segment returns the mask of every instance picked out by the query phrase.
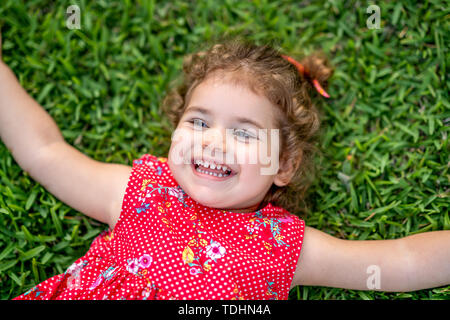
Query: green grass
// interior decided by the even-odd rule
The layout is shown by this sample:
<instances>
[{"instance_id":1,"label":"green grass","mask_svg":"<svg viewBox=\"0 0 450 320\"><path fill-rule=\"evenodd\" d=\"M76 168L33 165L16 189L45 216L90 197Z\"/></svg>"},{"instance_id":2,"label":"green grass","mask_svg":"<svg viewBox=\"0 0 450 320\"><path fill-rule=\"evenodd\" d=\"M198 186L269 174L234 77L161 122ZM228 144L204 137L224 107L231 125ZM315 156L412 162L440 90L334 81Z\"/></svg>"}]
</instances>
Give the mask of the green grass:
<instances>
[{"instance_id":1,"label":"green grass","mask_svg":"<svg viewBox=\"0 0 450 320\"><path fill-rule=\"evenodd\" d=\"M195 5L193 1L61 1L56 4L51 1L27 1L5 0L0 3L0 24L2 28L4 60L18 76L22 85L55 119L67 141L94 159L110 162L131 164L131 160L144 153L167 155L170 143L170 126L159 106L170 82L179 73L183 56L221 35L244 35L260 43L273 40L288 53L305 52L321 49L328 54L336 68L329 91L332 100L317 99L324 114L324 130L321 146L323 153L317 160L320 173L308 196L311 209L305 219L307 225L344 239L392 239L427 231L449 229L449 148L448 141L450 114L448 73L449 9L444 1L375 2L381 9L381 28L370 30L366 27L367 3L346 1L202 1ZM107 227L80 214L57 200L17 165L4 145L0 143L0 299L9 299L22 293L34 285L65 270L74 261L85 253L94 237ZM389 293L300 286L291 290L290 299L450 299L450 286L405 293ZM65 24L65 10L72 3L81 7L81 30L69 30Z\"/></svg>"}]
</instances>

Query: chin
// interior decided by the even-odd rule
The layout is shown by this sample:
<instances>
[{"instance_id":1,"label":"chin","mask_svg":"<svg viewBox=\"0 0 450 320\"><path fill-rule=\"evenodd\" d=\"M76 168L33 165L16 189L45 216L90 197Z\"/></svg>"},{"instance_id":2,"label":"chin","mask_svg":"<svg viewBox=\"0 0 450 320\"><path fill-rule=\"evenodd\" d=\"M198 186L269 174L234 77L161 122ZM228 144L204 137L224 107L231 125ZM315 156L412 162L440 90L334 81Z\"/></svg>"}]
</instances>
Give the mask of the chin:
<instances>
[{"instance_id":1,"label":"chin","mask_svg":"<svg viewBox=\"0 0 450 320\"><path fill-rule=\"evenodd\" d=\"M199 191L197 187L196 189L198 190L190 190L190 192L188 192L189 196L197 202L203 205L208 207L217 208L226 207L226 204L222 202L223 199L214 196L214 193L210 191Z\"/></svg>"}]
</instances>

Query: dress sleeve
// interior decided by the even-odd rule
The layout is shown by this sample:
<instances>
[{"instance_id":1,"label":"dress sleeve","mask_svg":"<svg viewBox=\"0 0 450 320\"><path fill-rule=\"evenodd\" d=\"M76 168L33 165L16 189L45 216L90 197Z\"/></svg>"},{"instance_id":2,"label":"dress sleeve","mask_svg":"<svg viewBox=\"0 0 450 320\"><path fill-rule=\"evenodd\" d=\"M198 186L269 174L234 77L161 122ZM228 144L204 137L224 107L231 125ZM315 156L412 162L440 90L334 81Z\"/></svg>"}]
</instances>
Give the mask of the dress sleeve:
<instances>
[{"instance_id":1,"label":"dress sleeve","mask_svg":"<svg viewBox=\"0 0 450 320\"><path fill-rule=\"evenodd\" d=\"M163 159L150 154L145 154L140 157L140 158L133 160L133 167L141 165L145 165L150 167L152 168L156 168L156 166L160 160L161 159Z\"/></svg>"},{"instance_id":2,"label":"dress sleeve","mask_svg":"<svg viewBox=\"0 0 450 320\"><path fill-rule=\"evenodd\" d=\"M167 158L163 157L159 157L149 154L144 154L139 158L133 161L133 172L135 172L136 177L142 180L147 179L151 176L159 183L164 183L164 178L163 177L168 175L168 171Z\"/></svg>"},{"instance_id":3,"label":"dress sleeve","mask_svg":"<svg viewBox=\"0 0 450 320\"><path fill-rule=\"evenodd\" d=\"M155 155L145 154L137 159L133 160L131 173L127 185L122 205L121 213L115 228L123 222L122 220L126 220L128 216L133 214L142 207L143 203L145 200L145 192L143 192L147 183L154 179L160 182L158 172L162 171L162 163L165 162L165 158L153 156Z\"/></svg>"},{"instance_id":4,"label":"dress sleeve","mask_svg":"<svg viewBox=\"0 0 450 320\"><path fill-rule=\"evenodd\" d=\"M290 256L288 257L286 273L287 278L286 281L290 286L295 274L301 251L304 239L305 222L297 216L292 215L293 222L291 225L291 234L290 232L291 237L290 242L292 246L292 250L290 250Z\"/></svg>"}]
</instances>

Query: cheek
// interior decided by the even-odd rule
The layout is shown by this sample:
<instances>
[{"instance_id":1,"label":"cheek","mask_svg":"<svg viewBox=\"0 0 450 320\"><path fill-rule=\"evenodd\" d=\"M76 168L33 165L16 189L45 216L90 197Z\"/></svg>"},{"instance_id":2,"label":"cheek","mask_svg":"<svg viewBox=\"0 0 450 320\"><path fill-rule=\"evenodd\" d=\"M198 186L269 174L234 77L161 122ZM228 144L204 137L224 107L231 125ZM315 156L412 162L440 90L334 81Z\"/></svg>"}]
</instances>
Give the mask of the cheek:
<instances>
[{"instance_id":1,"label":"cheek","mask_svg":"<svg viewBox=\"0 0 450 320\"><path fill-rule=\"evenodd\" d=\"M264 173L260 165L245 165L245 169L241 171L241 176L239 177L240 183L240 187L239 192L242 196L249 197L258 198L266 194L274 182L274 176L265 174Z\"/></svg>"},{"instance_id":2,"label":"cheek","mask_svg":"<svg viewBox=\"0 0 450 320\"><path fill-rule=\"evenodd\" d=\"M169 152L169 158L173 165L179 165L186 164L191 162L191 155L192 133L190 130L183 128L177 128L172 135L171 144Z\"/></svg>"},{"instance_id":3,"label":"cheek","mask_svg":"<svg viewBox=\"0 0 450 320\"><path fill-rule=\"evenodd\" d=\"M273 177L270 175L266 174L264 168L265 167L258 163L256 164L247 164L241 165L241 178L246 181L253 184L270 184Z\"/></svg>"},{"instance_id":4,"label":"cheek","mask_svg":"<svg viewBox=\"0 0 450 320\"><path fill-rule=\"evenodd\" d=\"M227 153L230 154L234 155L235 160L237 164L244 166L250 164L254 164L257 162L256 161L252 159L254 154L249 146L241 143L234 143L233 148L227 147Z\"/></svg>"},{"instance_id":5,"label":"cheek","mask_svg":"<svg viewBox=\"0 0 450 320\"><path fill-rule=\"evenodd\" d=\"M277 174L279 167L280 152L280 148L279 129L271 129L269 134L260 140L258 152L259 162L262 167L262 175L273 175Z\"/></svg>"}]
</instances>

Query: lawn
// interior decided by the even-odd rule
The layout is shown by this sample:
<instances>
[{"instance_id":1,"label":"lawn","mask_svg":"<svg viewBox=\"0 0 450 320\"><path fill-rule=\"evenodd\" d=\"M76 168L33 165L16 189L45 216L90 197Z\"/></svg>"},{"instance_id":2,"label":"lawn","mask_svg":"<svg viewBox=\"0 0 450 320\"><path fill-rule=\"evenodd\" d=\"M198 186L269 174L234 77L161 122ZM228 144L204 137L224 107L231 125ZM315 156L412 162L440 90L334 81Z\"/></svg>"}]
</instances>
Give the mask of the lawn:
<instances>
[{"instance_id":1,"label":"lawn","mask_svg":"<svg viewBox=\"0 0 450 320\"><path fill-rule=\"evenodd\" d=\"M448 4L444 1L378 1L380 12L380 29L369 29L367 21L371 16L364 1L157 1L28 1L2 0L0 6L0 26L2 30L4 59L18 77L22 85L54 118L67 141L92 158L106 162L127 164L144 153L166 156L170 145L171 129L168 119L159 108L170 83L180 72L183 55L200 49L224 35L243 35L259 43L273 42L287 54L295 55L320 49L328 55L335 68L328 92L332 99L315 98L323 114L323 129L317 161L318 175L308 194L309 209L303 216L307 224L340 238L357 240L392 239L426 231L450 229L449 209L449 133L450 115L448 67L450 63L448 54L450 25ZM68 266L87 251L91 242L106 226L84 216L59 201L20 169L5 146L0 141L0 299L11 299L51 276L64 272ZM289 293L292 299L450 299L450 286L404 293L389 293L320 287L298 286ZM80 7L80 29L69 29L66 24L66 8L75 3Z\"/></svg>"}]
</instances>

